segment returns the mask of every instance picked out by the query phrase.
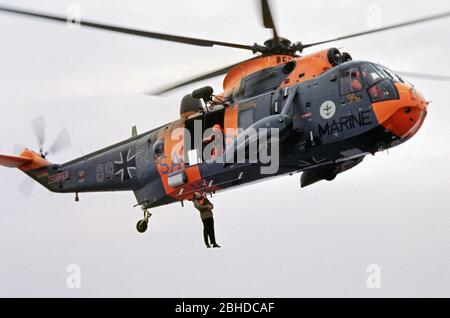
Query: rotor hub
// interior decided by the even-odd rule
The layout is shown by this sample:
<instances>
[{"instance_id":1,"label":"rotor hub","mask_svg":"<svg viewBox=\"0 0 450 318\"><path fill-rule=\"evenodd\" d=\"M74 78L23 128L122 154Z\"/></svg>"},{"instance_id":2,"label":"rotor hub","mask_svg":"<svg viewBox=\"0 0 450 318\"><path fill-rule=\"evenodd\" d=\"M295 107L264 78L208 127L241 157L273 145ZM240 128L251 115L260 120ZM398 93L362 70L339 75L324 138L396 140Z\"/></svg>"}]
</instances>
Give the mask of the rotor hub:
<instances>
[{"instance_id":1,"label":"rotor hub","mask_svg":"<svg viewBox=\"0 0 450 318\"><path fill-rule=\"evenodd\" d=\"M272 38L265 41L263 45L258 45L260 44L255 43L253 47L253 53L260 53L264 55L279 54L283 54L287 55L296 56L297 52L302 53L303 49L303 46L301 42L292 43L291 41L285 38L279 37L278 39Z\"/></svg>"}]
</instances>

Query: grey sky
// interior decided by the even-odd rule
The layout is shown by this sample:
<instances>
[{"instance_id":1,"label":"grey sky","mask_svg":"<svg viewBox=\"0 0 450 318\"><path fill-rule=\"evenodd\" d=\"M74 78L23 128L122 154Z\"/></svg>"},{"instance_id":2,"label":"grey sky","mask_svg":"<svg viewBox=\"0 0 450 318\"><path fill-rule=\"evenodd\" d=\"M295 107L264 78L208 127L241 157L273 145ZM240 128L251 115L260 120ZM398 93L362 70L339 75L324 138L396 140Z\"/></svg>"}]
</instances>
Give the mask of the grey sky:
<instances>
[{"instance_id":1,"label":"grey sky","mask_svg":"<svg viewBox=\"0 0 450 318\"><path fill-rule=\"evenodd\" d=\"M214 197L217 238L224 248L210 251L203 247L199 215L189 203L183 208L177 204L155 209L147 233L140 235L135 231L135 222L142 217L132 193L81 194L79 203L75 203L73 195L55 195L36 184L31 198L24 198L18 188L25 176L17 170L1 168L0 196L2 203L0 214L0 296L171 296L175 297L216 296L363 296L450 296L450 207L449 94L448 83L409 79L432 102L424 126L412 140L390 151L366 158L361 165L339 176L332 182L321 182L300 191L298 174L221 193ZM11 153L16 143L37 147L28 122L38 115L47 115L49 143L64 124L72 135L72 148L51 158L54 162L62 162L128 137L133 124L143 131L177 118L180 97L203 83L180 89L165 97L154 97L141 94L149 89L248 58L248 52L219 47L203 48L84 29L69 30L66 26L1 14L0 19L0 104L1 110L0 153ZM17 1L0 0L1 4L10 4L64 14L69 3L81 5L82 17L155 31L250 44L270 38L270 31L261 28L256 1ZM449 1L409 1L407 8L404 1L275 1L271 2L281 35L296 41L311 42L366 29L369 5L379 5L383 25L450 10ZM380 62L394 69L450 75L449 40L450 19L332 44L350 51L354 58ZM66 288L67 265L80 264L82 272L82 289ZM368 289L366 285L368 264L379 264L382 271L382 289ZM222 78L209 81L219 92Z\"/></svg>"}]
</instances>

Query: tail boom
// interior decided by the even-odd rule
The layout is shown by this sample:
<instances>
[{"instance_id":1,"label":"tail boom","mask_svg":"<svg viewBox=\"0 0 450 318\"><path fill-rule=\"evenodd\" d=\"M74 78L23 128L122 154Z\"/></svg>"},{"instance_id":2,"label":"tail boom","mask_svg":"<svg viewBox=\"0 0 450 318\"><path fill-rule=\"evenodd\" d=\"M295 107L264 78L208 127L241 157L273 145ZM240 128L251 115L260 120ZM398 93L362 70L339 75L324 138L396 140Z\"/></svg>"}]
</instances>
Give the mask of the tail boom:
<instances>
[{"instance_id":1,"label":"tail boom","mask_svg":"<svg viewBox=\"0 0 450 318\"><path fill-rule=\"evenodd\" d=\"M7 167L14 168L19 168L25 165L31 164L30 163L34 160L31 158L22 156L18 156L0 155L0 165Z\"/></svg>"},{"instance_id":2,"label":"tail boom","mask_svg":"<svg viewBox=\"0 0 450 318\"><path fill-rule=\"evenodd\" d=\"M38 169L43 167L52 165L51 163L43 158L38 154L30 150L26 149L18 156L4 155L0 155L0 165L7 167L14 168L18 168L23 171L26 172L26 171Z\"/></svg>"}]
</instances>

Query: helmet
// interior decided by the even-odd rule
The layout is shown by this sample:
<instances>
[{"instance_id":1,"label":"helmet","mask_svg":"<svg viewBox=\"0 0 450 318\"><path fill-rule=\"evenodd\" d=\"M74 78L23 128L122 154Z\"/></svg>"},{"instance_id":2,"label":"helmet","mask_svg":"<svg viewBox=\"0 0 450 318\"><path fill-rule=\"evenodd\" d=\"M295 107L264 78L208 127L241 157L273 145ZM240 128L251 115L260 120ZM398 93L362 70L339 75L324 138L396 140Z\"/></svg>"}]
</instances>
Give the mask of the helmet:
<instances>
[{"instance_id":1,"label":"helmet","mask_svg":"<svg viewBox=\"0 0 450 318\"><path fill-rule=\"evenodd\" d=\"M194 195L194 199L202 197L202 194L199 192L195 192Z\"/></svg>"},{"instance_id":2,"label":"helmet","mask_svg":"<svg viewBox=\"0 0 450 318\"><path fill-rule=\"evenodd\" d=\"M220 124L216 124L212 127L213 131L222 131L222 126L221 128Z\"/></svg>"}]
</instances>

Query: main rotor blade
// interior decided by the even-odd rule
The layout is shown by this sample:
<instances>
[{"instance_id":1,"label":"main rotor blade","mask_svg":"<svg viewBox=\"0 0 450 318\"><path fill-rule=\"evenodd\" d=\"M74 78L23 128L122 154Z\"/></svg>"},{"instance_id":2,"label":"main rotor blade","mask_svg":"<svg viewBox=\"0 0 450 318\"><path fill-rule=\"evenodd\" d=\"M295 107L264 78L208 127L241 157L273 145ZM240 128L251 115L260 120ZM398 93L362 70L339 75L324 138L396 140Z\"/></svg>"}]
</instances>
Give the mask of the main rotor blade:
<instances>
[{"instance_id":1,"label":"main rotor blade","mask_svg":"<svg viewBox=\"0 0 450 318\"><path fill-rule=\"evenodd\" d=\"M277 30L275 25L273 19L268 0L261 0L261 7L262 11L263 23L264 27L272 29L273 35L273 36L275 43L279 43L279 38Z\"/></svg>"},{"instance_id":2,"label":"main rotor blade","mask_svg":"<svg viewBox=\"0 0 450 318\"><path fill-rule=\"evenodd\" d=\"M440 75L433 74L415 73L411 72L395 71L395 73L397 73L406 77L420 78L422 79L438 81L450 81L450 76Z\"/></svg>"},{"instance_id":3,"label":"main rotor blade","mask_svg":"<svg viewBox=\"0 0 450 318\"><path fill-rule=\"evenodd\" d=\"M38 143L39 151L42 151L45 141L45 117L44 119L43 115L32 120L31 123L36 138Z\"/></svg>"},{"instance_id":4,"label":"main rotor blade","mask_svg":"<svg viewBox=\"0 0 450 318\"><path fill-rule=\"evenodd\" d=\"M60 151L70 147L71 143L71 139L68 130L64 127L61 131L56 139L52 145L48 150L49 154L53 154Z\"/></svg>"},{"instance_id":5,"label":"main rotor blade","mask_svg":"<svg viewBox=\"0 0 450 318\"><path fill-rule=\"evenodd\" d=\"M222 68L220 69L209 72L177 83L148 93L150 95L161 95L175 89L179 88L183 86L214 77L225 74L232 68L244 62L240 62Z\"/></svg>"},{"instance_id":6,"label":"main rotor blade","mask_svg":"<svg viewBox=\"0 0 450 318\"><path fill-rule=\"evenodd\" d=\"M400 28L416 24L418 24L435 20L446 18L450 16L450 12L446 12L439 14L435 15L417 19L408 21L402 23L394 24L387 26L373 29L362 32L347 35L324 41L307 44L303 44L303 48L306 48L318 45L336 41L352 38L358 37L369 34L376 33L389 30Z\"/></svg>"},{"instance_id":7,"label":"main rotor blade","mask_svg":"<svg viewBox=\"0 0 450 318\"><path fill-rule=\"evenodd\" d=\"M110 31L118 33L129 34L142 37L162 40L206 47L221 46L241 49L252 50L252 46L233 43L218 41L201 39L153 32L105 24L89 21L80 20L79 23L82 26L98 29ZM72 23L69 19L63 16L52 15L33 11L26 10L10 7L0 6L0 11L27 16L45 19L65 23Z\"/></svg>"}]
</instances>

